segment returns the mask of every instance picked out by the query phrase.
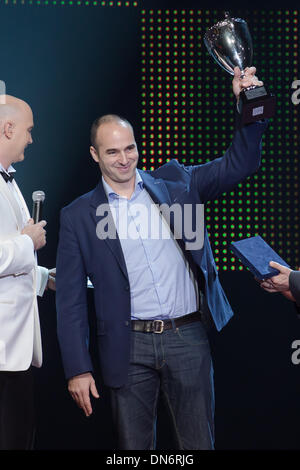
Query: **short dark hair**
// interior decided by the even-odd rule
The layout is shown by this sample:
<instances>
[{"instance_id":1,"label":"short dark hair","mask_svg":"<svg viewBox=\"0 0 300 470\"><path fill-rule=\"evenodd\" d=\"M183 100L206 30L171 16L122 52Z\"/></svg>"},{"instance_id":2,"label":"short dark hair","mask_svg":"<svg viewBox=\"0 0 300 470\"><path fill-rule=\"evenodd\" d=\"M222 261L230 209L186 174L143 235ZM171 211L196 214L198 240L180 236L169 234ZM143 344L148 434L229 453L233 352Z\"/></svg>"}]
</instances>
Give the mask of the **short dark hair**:
<instances>
[{"instance_id":1,"label":"short dark hair","mask_svg":"<svg viewBox=\"0 0 300 470\"><path fill-rule=\"evenodd\" d=\"M94 148L98 148L96 146L96 138L97 132L100 126L106 123L114 122L117 123L122 123L126 125L127 125L133 129L132 125L130 123L127 119L115 114L109 114L101 116L95 119L91 127L90 136L91 144Z\"/></svg>"}]
</instances>

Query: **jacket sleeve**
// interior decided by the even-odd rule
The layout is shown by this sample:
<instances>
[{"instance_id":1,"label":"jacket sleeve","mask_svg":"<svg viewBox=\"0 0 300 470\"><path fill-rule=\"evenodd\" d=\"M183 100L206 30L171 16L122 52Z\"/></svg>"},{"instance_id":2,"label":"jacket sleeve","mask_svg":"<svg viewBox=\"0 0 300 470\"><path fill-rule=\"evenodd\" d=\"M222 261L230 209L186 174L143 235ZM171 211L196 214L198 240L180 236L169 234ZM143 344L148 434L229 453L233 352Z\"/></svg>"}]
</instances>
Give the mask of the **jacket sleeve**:
<instances>
[{"instance_id":1,"label":"jacket sleeve","mask_svg":"<svg viewBox=\"0 0 300 470\"><path fill-rule=\"evenodd\" d=\"M239 128L236 130L231 144L223 156L205 164L188 167L192 175L191 183L194 190L198 192L200 200L204 203L209 200L213 200L220 196L223 192L229 191L237 184L241 182L256 171L260 165L261 153L261 143L262 135L267 126L267 122L258 122Z\"/></svg>"},{"instance_id":2,"label":"jacket sleeve","mask_svg":"<svg viewBox=\"0 0 300 470\"><path fill-rule=\"evenodd\" d=\"M290 273L289 280L289 284L291 292L296 302L295 306L299 317L300 319L300 271L293 271Z\"/></svg>"},{"instance_id":3,"label":"jacket sleeve","mask_svg":"<svg viewBox=\"0 0 300 470\"><path fill-rule=\"evenodd\" d=\"M36 270L37 280L37 295L41 297L42 297L45 291L47 284L49 276L49 270L46 268L41 266L37 266L37 272Z\"/></svg>"},{"instance_id":4,"label":"jacket sleeve","mask_svg":"<svg viewBox=\"0 0 300 470\"><path fill-rule=\"evenodd\" d=\"M22 235L20 234L10 239L6 240L0 242L0 275L1 277L12 275L17 276L23 274L28 274L35 266L35 262L34 247L33 243L31 239L28 235Z\"/></svg>"},{"instance_id":5,"label":"jacket sleeve","mask_svg":"<svg viewBox=\"0 0 300 470\"><path fill-rule=\"evenodd\" d=\"M88 338L89 334L87 298L87 276L77 237L70 218L64 208L61 213L59 241L56 264L56 296L57 318L57 332L65 373L67 379L83 373L88 372L93 370L88 348L89 344Z\"/></svg>"}]
</instances>

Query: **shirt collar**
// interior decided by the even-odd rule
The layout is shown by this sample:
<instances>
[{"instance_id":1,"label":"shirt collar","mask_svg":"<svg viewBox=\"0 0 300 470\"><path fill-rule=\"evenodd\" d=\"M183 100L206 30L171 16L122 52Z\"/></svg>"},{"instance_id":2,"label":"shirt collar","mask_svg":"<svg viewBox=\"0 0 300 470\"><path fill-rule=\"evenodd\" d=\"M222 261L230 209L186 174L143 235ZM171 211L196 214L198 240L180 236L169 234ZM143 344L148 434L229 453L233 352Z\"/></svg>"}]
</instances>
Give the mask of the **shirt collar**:
<instances>
[{"instance_id":1,"label":"shirt collar","mask_svg":"<svg viewBox=\"0 0 300 470\"><path fill-rule=\"evenodd\" d=\"M11 173L17 172L16 171L12 166L11 164L7 170L6 170L0 162L0 171L3 172L8 173L6 174Z\"/></svg>"},{"instance_id":2,"label":"shirt collar","mask_svg":"<svg viewBox=\"0 0 300 470\"><path fill-rule=\"evenodd\" d=\"M119 197L119 196L104 179L102 175L102 181L105 193L108 199L110 198L114 198ZM134 194L139 186L140 191L141 190L143 189L143 181L137 169L136 168L135 179L135 187Z\"/></svg>"}]
</instances>

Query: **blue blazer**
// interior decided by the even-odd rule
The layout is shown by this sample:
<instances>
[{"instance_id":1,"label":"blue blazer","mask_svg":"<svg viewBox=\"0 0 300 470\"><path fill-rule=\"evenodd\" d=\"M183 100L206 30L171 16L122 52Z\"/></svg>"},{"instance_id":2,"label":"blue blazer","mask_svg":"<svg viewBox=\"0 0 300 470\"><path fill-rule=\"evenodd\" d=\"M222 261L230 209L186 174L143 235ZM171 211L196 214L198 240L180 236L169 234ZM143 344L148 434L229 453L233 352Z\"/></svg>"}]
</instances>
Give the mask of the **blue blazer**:
<instances>
[{"instance_id":1,"label":"blue blazer","mask_svg":"<svg viewBox=\"0 0 300 470\"><path fill-rule=\"evenodd\" d=\"M67 378L93 370L88 344L89 331L87 301L87 275L94 285L94 298L96 314L99 356L104 382L110 387L118 387L126 383L130 356L130 288L126 266L119 239L98 239L96 232L96 227L101 217L96 215L97 206L108 202L101 180L95 189L75 200L61 211L61 222L57 257L56 294L58 335L65 372ZM223 156L205 164L193 166L184 166L173 160L152 172L139 171L145 187L156 204L200 204L217 198L256 171L260 164L261 146L261 136L267 125L263 122L257 122L237 130L229 148ZM219 281L217 271L206 230L202 249L187 251L182 243L183 253L199 274L198 279L204 281L204 300L217 329L221 330L231 317L233 313Z\"/></svg>"}]
</instances>

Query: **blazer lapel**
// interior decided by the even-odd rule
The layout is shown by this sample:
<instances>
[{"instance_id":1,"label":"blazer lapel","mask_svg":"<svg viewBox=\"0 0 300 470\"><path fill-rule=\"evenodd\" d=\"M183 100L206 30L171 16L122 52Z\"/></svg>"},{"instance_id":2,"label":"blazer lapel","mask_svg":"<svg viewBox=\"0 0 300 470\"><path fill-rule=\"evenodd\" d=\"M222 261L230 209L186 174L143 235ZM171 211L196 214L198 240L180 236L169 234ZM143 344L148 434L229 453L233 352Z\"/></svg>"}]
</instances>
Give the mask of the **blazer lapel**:
<instances>
[{"instance_id":1,"label":"blazer lapel","mask_svg":"<svg viewBox=\"0 0 300 470\"><path fill-rule=\"evenodd\" d=\"M15 180L14 179L12 184L13 184L17 192L22 205L23 205L27 218L30 219L31 217L31 216L28 209L27 205L21 192Z\"/></svg>"},{"instance_id":2,"label":"blazer lapel","mask_svg":"<svg viewBox=\"0 0 300 470\"><path fill-rule=\"evenodd\" d=\"M140 170L138 170L140 175L142 178L145 187L148 192L155 203L160 205L164 203L170 205L171 203L170 197L164 181L161 179L154 178L151 174Z\"/></svg>"},{"instance_id":3,"label":"blazer lapel","mask_svg":"<svg viewBox=\"0 0 300 470\"><path fill-rule=\"evenodd\" d=\"M99 183L96 187L92 196L90 205L91 207L91 212L93 220L95 223L95 231L97 225L106 215L97 215L96 213L99 206L103 204L107 204L107 209L112 220L113 225L114 223L112 214L109 208L108 200L103 187L101 179ZM115 257L123 273L128 281L128 274L126 265L123 253L118 235L115 228L116 237L114 238L108 237L103 239Z\"/></svg>"},{"instance_id":4,"label":"blazer lapel","mask_svg":"<svg viewBox=\"0 0 300 470\"><path fill-rule=\"evenodd\" d=\"M4 195L6 198L10 206L11 206L12 212L16 220L16 223L19 231L23 230L23 220L21 211L19 205L17 201L11 192L8 186L8 182L7 184L1 176L0 178L0 190ZM14 186L17 187L16 183L14 181Z\"/></svg>"},{"instance_id":5,"label":"blazer lapel","mask_svg":"<svg viewBox=\"0 0 300 470\"><path fill-rule=\"evenodd\" d=\"M162 206L160 209L161 214L169 226L172 233L177 232L174 222L174 214L168 210L172 204L169 193L164 181L161 179L157 179L152 176L148 173L140 172L140 174L143 180L145 188L150 195L154 202L160 206L165 204L167 207ZM177 241L179 239L176 237Z\"/></svg>"},{"instance_id":6,"label":"blazer lapel","mask_svg":"<svg viewBox=\"0 0 300 470\"><path fill-rule=\"evenodd\" d=\"M151 174L138 170L143 180L146 189L152 198L155 203L160 205L165 204L168 206L167 211L172 204L169 193L164 181L161 179L155 179ZM182 251L186 256L187 252L185 245L186 239L182 229L184 222L184 215L182 212L182 218L176 222L182 225L179 227L175 226L174 214L169 212L165 215L163 206L160 211L169 226L171 231ZM180 230L181 236L175 236L180 228ZM190 263L192 261L189 259Z\"/></svg>"}]
</instances>

